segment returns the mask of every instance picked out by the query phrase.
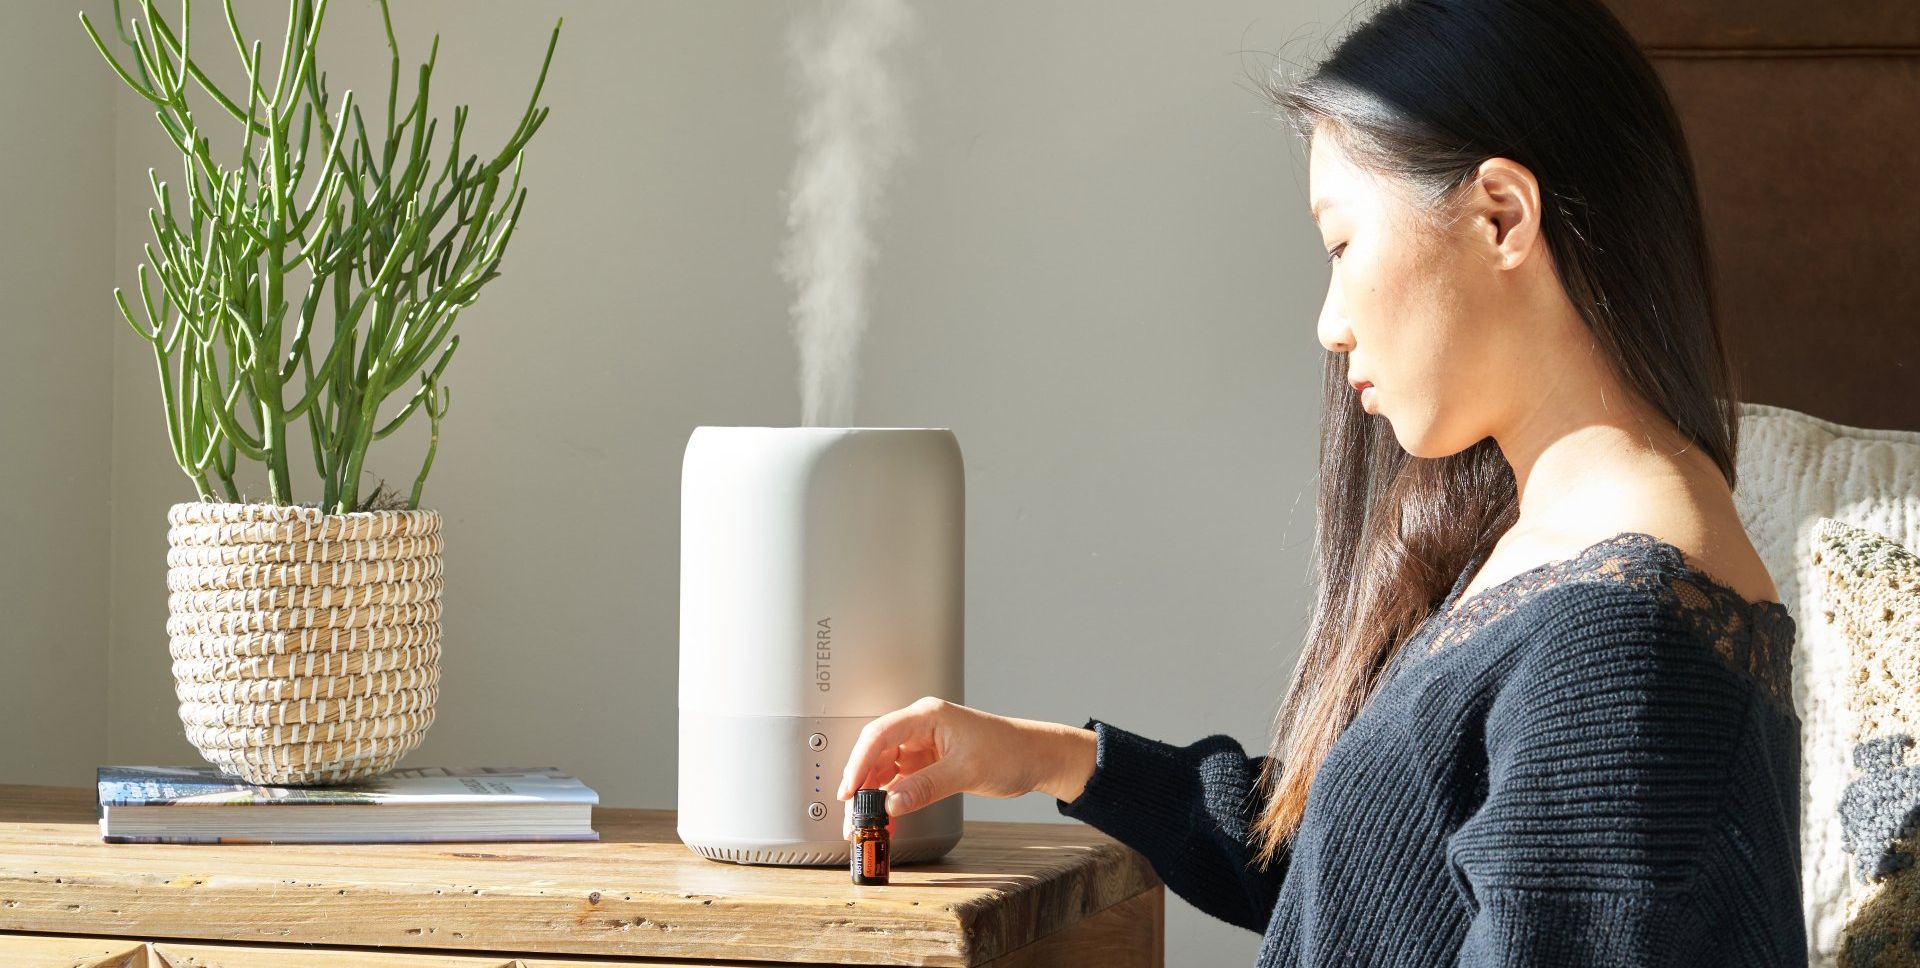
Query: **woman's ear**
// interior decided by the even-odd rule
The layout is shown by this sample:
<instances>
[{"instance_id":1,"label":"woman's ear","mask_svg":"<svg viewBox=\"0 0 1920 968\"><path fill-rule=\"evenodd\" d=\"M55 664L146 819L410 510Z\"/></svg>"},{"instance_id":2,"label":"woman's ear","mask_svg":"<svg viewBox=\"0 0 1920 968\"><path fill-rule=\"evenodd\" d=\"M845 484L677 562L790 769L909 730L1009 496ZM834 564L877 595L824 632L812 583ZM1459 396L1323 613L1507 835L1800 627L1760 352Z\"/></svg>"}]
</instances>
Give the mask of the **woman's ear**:
<instances>
[{"instance_id":1,"label":"woman's ear","mask_svg":"<svg viewBox=\"0 0 1920 968\"><path fill-rule=\"evenodd\" d=\"M1489 259L1500 268L1516 268L1527 259L1540 239L1541 201L1538 181L1524 165L1503 157L1495 157L1483 161L1474 175L1469 201L1474 238L1484 244Z\"/></svg>"}]
</instances>

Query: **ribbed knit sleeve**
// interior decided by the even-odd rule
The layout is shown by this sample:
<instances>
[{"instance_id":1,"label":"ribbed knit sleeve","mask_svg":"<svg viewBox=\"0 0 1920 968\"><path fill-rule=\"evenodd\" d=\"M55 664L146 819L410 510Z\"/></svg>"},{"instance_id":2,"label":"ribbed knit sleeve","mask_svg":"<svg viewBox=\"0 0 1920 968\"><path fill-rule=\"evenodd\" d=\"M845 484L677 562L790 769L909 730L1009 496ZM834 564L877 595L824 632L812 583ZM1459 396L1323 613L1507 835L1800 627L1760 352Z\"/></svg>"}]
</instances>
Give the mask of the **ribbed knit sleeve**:
<instances>
[{"instance_id":1,"label":"ribbed knit sleeve","mask_svg":"<svg viewBox=\"0 0 1920 968\"><path fill-rule=\"evenodd\" d=\"M1782 738L1766 730L1756 686L1675 615L1648 597L1589 589L1548 590L1532 608L1524 644L1492 698L1486 715L1487 793L1480 807L1447 839L1448 873L1473 912L1458 961L1461 966L1596 966L1786 964L1805 957L1797 897L1778 903L1789 872L1765 882L1730 876L1728 843L1758 854L1797 856L1790 832L1764 836L1751 818L1797 811L1797 783L1755 783L1742 766L1770 758L1754 746ZM1748 911L1745 923L1734 925L1709 912Z\"/></svg>"},{"instance_id":2,"label":"ribbed knit sleeve","mask_svg":"<svg viewBox=\"0 0 1920 968\"><path fill-rule=\"evenodd\" d=\"M1096 732L1096 766L1081 794L1071 803L1055 799L1060 814L1084 821L1143 854L1169 889L1214 917L1262 933L1271 918L1286 870L1285 853L1263 872L1254 865L1250 831L1259 804L1252 792L1266 757L1249 757L1234 739L1216 734L1181 748L1143 737L1094 718L1083 726Z\"/></svg>"}]
</instances>

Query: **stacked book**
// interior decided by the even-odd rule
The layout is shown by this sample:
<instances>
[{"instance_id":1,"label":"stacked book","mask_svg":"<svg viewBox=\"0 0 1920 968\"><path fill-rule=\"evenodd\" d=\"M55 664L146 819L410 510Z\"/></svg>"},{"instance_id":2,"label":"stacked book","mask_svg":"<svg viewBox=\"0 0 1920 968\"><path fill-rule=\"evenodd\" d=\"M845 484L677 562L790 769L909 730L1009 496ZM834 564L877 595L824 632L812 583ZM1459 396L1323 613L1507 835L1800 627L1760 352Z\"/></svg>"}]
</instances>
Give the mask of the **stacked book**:
<instances>
[{"instance_id":1,"label":"stacked book","mask_svg":"<svg viewBox=\"0 0 1920 968\"><path fill-rule=\"evenodd\" d=\"M385 843L490 841L599 840L590 818L598 794L579 780L552 768L402 768L360 782L308 787L253 785L209 767L116 766L97 769L98 815L103 840L110 843Z\"/></svg>"}]
</instances>

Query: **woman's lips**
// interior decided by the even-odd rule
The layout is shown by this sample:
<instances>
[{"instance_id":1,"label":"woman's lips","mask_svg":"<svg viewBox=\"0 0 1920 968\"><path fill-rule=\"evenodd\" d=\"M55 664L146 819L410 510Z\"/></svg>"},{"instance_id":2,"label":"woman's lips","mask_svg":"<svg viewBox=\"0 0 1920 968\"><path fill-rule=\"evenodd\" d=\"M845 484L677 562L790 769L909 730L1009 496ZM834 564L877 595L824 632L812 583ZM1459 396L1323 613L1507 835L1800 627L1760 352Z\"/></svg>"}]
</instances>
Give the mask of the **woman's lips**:
<instances>
[{"instance_id":1,"label":"woman's lips","mask_svg":"<svg viewBox=\"0 0 1920 968\"><path fill-rule=\"evenodd\" d=\"M1363 384L1360 389L1360 403L1363 410L1373 414L1376 389L1372 384Z\"/></svg>"}]
</instances>

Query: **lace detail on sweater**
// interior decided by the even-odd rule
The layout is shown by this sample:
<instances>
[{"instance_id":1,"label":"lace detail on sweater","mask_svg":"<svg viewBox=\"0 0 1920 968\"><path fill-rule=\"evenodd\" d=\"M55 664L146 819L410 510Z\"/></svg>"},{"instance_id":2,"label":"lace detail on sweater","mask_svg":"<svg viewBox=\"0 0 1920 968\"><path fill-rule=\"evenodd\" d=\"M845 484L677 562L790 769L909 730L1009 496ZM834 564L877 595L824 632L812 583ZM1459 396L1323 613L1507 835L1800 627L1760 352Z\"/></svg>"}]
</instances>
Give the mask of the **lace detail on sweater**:
<instances>
[{"instance_id":1,"label":"lace detail on sweater","mask_svg":"<svg viewBox=\"0 0 1920 968\"><path fill-rule=\"evenodd\" d=\"M1539 565L1460 601L1459 595L1486 556L1482 553L1466 567L1441 605L1428 620L1409 648L1423 644L1428 655L1469 638L1473 633L1515 610L1540 589L1571 583L1613 582L1652 592L1665 592L1660 600L1731 667L1747 676L1773 703L1792 709L1791 661L1796 625L1783 602L1750 601L1686 561L1682 549L1643 532L1624 532L1590 546L1576 556Z\"/></svg>"}]
</instances>

